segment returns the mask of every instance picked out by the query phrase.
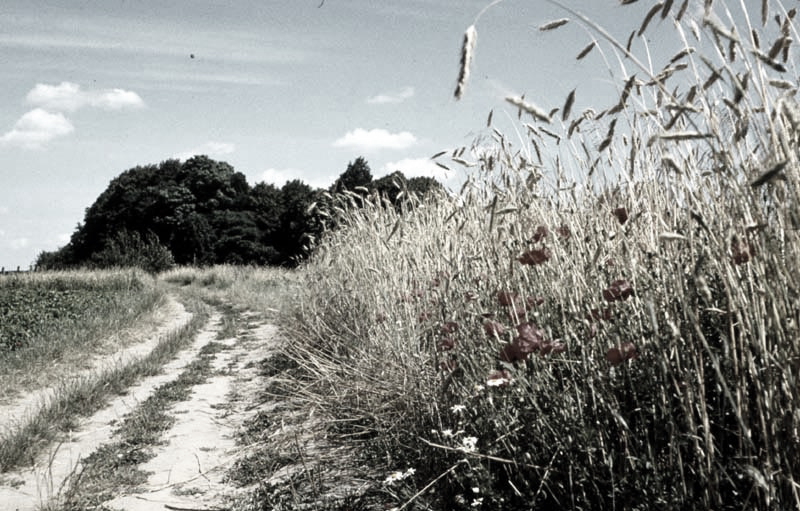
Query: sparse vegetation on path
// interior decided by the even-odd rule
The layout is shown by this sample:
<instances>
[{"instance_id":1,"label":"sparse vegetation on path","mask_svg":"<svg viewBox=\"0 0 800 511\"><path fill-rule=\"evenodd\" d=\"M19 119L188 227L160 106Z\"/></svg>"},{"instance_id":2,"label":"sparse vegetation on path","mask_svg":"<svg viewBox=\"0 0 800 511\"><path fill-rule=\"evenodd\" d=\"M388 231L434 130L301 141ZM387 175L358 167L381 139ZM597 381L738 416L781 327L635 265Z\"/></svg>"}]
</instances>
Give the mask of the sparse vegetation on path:
<instances>
[{"instance_id":1,"label":"sparse vegetation on path","mask_svg":"<svg viewBox=\"0 0 800 511\"><path fill-rule=\"evenodd\" d=\"M53 398L27 421L12 426L0 445L7 463L0 481L0 502L21 509L87 509L119 496L126 487L136 502L143 501L136 493L147 480L147 475L137 466L150 458L171 464L168 472L177 475L175 453L189 454L192 468L202 459L208 470L189 478L185 483L217 476L220 497L229 493L222 477L235 460L232 456L248 448L236 444L236 428L248 416L259 363L276 336L273 328L224 304L211 285L207 288L180 289L181 301L192 304L193 318L188 322L164 322L173 327L159 333L159 342L150 344L151 351L137 357L121 358L119 352L113 356L114 364L95 373L88 373L60 387ZM171 454L158 455L164 436L173 434L181 426L186 432ZM172 479L160 496L166 499L185 497L192 493ZM201 332L197 330L207 322L208 306L200 305L204 299L225 313L213 313L210 322ZM181 317L181 309L169 308L172 321ZM208 420L206 435L200 435L198 424ZM196 486L197 494L210 498L209 493ZM194 450L188 449L192 441L200 441ZM122 509L129 509L132 504L123 502ZM169 295L166 304L175 303Z\"/></svg>"}]
</instances>

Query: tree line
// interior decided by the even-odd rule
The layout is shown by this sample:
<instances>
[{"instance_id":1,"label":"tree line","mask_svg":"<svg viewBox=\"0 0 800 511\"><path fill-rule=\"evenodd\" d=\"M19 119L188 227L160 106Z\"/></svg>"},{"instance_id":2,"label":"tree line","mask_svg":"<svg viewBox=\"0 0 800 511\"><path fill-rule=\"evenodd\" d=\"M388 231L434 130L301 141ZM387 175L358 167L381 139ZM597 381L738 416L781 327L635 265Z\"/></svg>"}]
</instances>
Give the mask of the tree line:
<instances>
[{"instance_id":1,"label":"tree line","mask_svg":"<svg viewBox=\"0 0 800 511\"><path fill-rule=\"evenodd\" d=\"M77 267L100 268L137 265L150 271L161 271L175 265L244 264L294 266L310 255L315 241L333 224L311 205L329 202L331 197L349 191L380 194L397 207L401 190L423 195L442 187L435 179L426 177L407 178L398 171L375 181L366 160L360 157L353 161L328 189L315 189L298 179L288 181L281 187L263 182L250 186L244 175L229 164L202 156L196 156L183 162L173 159L154 165L137 166L117 176L86 211L83 222L79 223L67 244L58 250L39 254L35 265L42 269L63 269Z\"/></svg>"}]
</instances>

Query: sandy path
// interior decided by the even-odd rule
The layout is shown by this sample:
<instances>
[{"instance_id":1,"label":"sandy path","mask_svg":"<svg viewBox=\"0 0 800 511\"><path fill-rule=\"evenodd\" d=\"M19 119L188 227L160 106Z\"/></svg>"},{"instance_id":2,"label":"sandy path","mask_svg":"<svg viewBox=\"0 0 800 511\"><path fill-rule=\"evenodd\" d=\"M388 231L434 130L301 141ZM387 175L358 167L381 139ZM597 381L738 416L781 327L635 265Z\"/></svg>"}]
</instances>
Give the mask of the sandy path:
<instances>
[{"instance_id":1,"label":"sandy path","mask_svg":"<svg viewBox=\"0 0 800 511\"><path fill-rule=\"evenodd\" d=\"M58 389L71 380L78 380L89 377L99 372L121 364L127 364L136 359L143 357L151 351L167 333L175 331L187 324L192 316L174 297L168 296L164 305L157 313L152 325L141 327L139 331L131 334L143 340L110 355L98 356L87 362L87 368L73 373L47 387L30 392L6 404L0 405L0 437L4 436L21 426L32 416L51 401L57 393Z\"/></svg>"},{"instance_id":2,"label":"sandy path","mask_svg":"<svg viewBox=\"0 0 800 511\"><path fill-rule=\"evenodd\" d=\"M220 313L214 313L205 329L198 334L190 348L181 352L176 359L165 365L163 373L146 379L131 387L126 395L116 398L108 405L89 418L81 422L79 430L66 435L63 442L41 454L37 459L33 467L0 475L0 501L3 510L33 511L48 501L59 492L64 481L76 470L80 469L80 460L110 439L114 423L119 422L123 417L151 394L155 388L174 379L180 374L180 370L193 360L204 345L214 339L220 327ZM98 367L124 360L129 361L142 356L157 345L159 340L171 330L165 330L158 335L121 353L103 360ZM167 324L175 328L182 326L191 317L180 306L180 311Z\"/></svg>"},{"instance_id":3,"label":"sandy path","mask_svg":"<svg viewBox=\"0 0 800 511\"><path fill-rule=\"evenodd\" d=\"M190 399L176 405L171 411L177 421L165 438L169 443L156 449L158 455L138 468L151 474L146 484L135 494L121 496L103 504L107 508L122 511L140 511L169 508L203 510L217 509L223 507L225 498L233 496L234 490L224 482L225 473L241 454L235 442L235 432L252 412L245 411L262 385L258 375L259 367L256 363L265 357L270 347L269 339L275 339L275 327L263 324L248 336L219 341L232 349L217 353L213 366L216 375L194 388Z\"/></svg>"}]
</instances>

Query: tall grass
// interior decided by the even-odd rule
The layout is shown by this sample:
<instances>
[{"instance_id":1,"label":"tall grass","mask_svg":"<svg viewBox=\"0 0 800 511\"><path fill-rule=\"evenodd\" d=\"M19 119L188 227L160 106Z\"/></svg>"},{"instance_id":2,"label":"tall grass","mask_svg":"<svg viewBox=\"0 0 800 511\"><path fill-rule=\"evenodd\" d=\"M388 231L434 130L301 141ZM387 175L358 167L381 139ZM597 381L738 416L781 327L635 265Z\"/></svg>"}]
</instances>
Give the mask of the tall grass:
<instances>
[{"instance_id":1,"label":"tall grass","mask_svg":"<svg viewBox=\"0 0 800 511\"><path fill-rule=\"evenodd\" d=\"M729 16L725 2L659 3L633 31L644 32L655 15L670 19L683 50L659 67L635 55L591 21L567 11L598 38L575 47L581 59L594 44L638 64L637 73L618 77L620 99L609 108L572 113L568 94L562 116L538 116L520 99L511 102L524 120L512 140L495 127L481 143L453 154L454 160L474 169L461 193L419 202L403 214L373 198L343 197L359 206L338 209L340 229L329 234L303 271L306 281L295 311L291 354L311 377L297 393L330 420L331 437L359 444L362 460L374 468L374 484L399 508L484 509L590 509L643 508L786 509L800 506L800 394L798 192L798 146L800 111L794 98L798 82L791 41L798 39L793 14L777 3L763 1L764 11Z\"/></svg>"}]
</instances>

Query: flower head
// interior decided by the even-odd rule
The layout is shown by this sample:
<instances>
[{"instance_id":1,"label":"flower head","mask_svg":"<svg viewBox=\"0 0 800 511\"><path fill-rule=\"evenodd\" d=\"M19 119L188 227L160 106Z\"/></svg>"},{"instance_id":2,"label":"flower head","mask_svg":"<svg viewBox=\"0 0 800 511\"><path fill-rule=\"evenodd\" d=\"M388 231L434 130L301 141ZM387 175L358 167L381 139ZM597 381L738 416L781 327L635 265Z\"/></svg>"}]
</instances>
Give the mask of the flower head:
<instances>
[{"instance_id":1,"label":"flower head","mask_svg":"<svg viewBox=\"0 0 800 511\"><path fill-rule=\"evenodd\" d=\"M453 406L449 409L454 413L462 413L466 410L466 406L461 404L458 404Z\"/></svg>"},{"instance_id":2,"label":"flower head","mask_svg":"<svg viewBox=\"0 0 800 511\"><path fill-rule=\"evenodd\" d=\"M392 472L383 482L384 484L389 485L394 483L405 479L412 476L416 471L414 468L408 468L405 472L397 471Z\"/></svg>"},{"instance_id":3,"label":"flower head","mask_svg":"<svg viewBox=\"0 0 800 511\"><path fill-rule=\"evenodd\" d=\"M462 438L462 446L458 448L465 452L475 452L477 449L477 444L478 438L471 436Z\"/></svg>"},{"instance_id":4,"label":"flower head","mask_svg":"<svg viewBox=\"0 0 800 511\"><path fill-rule=\"evenodd\" d=\"M606 354L606 358L614 367L624 362L638 357L638 349L634 343L630 342L624 342L619 346L613 347L608 350Z\"/></svg>"},{"instance_id":5,"label":"flower head","mask_svg":"<svg viewBox=\"0 0 800 511\"><path fill-rule=\"evenodd\" d=\"M516 259L523 265L540 265L551 259L551 252L546 246L541 248L531 249L526 251Z\"/></svg>"},{"instance_id":6,"label":"flower head","mask_svg":"<svg viewBox=\"0 0 800 511\"><path fill-rule=\"evenodd\" d=\"M619 301L623 301L635 294L634 291L629 282L623 279L619 279L612 282L609 287L603 290L603 296L606 301L610 302Z\"/></svg>"}]
</instances>

